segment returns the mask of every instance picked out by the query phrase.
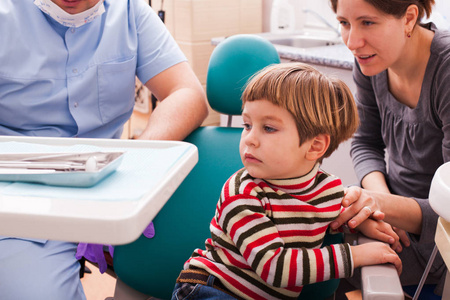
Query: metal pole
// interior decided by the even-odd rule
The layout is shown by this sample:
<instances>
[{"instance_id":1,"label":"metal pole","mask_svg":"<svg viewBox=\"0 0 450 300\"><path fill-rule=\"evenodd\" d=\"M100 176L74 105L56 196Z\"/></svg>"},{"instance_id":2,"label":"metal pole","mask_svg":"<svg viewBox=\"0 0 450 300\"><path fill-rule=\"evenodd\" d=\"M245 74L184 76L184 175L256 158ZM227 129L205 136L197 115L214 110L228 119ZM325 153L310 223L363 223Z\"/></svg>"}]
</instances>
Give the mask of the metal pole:
<instances>
[{"instance_id":1,"label":"metal pole","mask_svg":"<svg viewBox=\"0 0 450 300\"><path fill-rule=\"evenodd\" d=\"M417 300L421 292L423 286L430 270L433 263L435 259L435 257L438 251L437 245L435 245L433 249L432 253L425 269L418 286L414 295L413 300Z\"/></svg>"}]
</instances>

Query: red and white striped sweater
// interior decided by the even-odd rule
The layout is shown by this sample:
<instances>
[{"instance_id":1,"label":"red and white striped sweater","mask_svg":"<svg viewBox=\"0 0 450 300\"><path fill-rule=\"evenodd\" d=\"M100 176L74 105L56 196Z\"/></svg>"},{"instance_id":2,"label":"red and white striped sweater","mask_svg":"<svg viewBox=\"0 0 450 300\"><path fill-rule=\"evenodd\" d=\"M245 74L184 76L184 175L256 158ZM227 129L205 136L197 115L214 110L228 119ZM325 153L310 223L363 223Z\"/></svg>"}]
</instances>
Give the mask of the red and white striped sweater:
<instances>
[{"instance_id":1,"label":"red and white striped sweater","mask_svg":"<svg viewBox=\"0 0 450 300\"><path fill-rule=\"evenodd\" d=\"M318 163L311 172L299 178L278 180L265 180L252 178L245 169L238 171L225 183L217 206L215 215L210 224L212 238L206 240L206 250L196 249L191 257L185 264L184 268L200 268L217 277L234 294L245 299L296 299L299 295L303 285L335 278L351 277L353 268L349 244L339 244L321 248L328 226L341 212L341 201L344 194L341 180L320 170Z\"/></svg>"}]
</instances>

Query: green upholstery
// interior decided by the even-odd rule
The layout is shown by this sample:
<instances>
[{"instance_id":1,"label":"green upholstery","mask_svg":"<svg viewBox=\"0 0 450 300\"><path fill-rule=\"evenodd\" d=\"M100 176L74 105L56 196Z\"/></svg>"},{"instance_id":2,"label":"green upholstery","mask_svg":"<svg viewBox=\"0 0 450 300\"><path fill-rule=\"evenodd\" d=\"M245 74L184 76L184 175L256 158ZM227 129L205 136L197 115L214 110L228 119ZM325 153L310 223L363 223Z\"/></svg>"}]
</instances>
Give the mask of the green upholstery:
<instances>
[{"instance_id":1,"label":"green upholstery","mask_svg":"<svg viewBox=\"0 0 450 300\"><path fill-rule=\"evenodd\" d=\"M207 97L211 108L218 112L229 115L240 115L242 103L240 98L248 78L261 69L271 64L280 63L280 60L277 51L271 43L262 37L255 35L246 35L242 34L229 37L215 48L209 62L206 85L207 89Z\"/></svg>"},{"instance_id":2,"label":"green upholstery","mask_svg":"<svg viewBox=\"0 0 450 300\"><path fill-rule=\"evenodd\" d=\"M162 299L169 299L177 278L185 262L190 256L195 248L204 248L205 239L210 237L209 224L213 216L222 186L233 173L242 167L238 148L240 136L242 129L238 128L202 127L192 133L186 140L198 146L199 162L154 219L155 235L151 240L142 236L135 242L122 246L116 246L114 254L114 269L118 277L129 286L143 293Z\"/></svg>"}]
</instances>

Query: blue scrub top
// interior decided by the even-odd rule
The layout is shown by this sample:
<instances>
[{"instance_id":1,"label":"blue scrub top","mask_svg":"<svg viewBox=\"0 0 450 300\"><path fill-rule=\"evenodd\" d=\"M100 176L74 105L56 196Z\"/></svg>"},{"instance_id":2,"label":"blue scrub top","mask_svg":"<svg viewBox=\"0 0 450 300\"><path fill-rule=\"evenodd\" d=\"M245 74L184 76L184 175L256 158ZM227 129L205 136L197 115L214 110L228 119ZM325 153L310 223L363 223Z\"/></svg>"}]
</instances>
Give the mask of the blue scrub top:
<instances>
[{"instance_id":1,"label":"blue scrub top","mask_svg":"<svg viewBox=\"0 0 450 300\"><path fill-rule=\"evenodd\" d=\"M0 13L0 135L17 135L63 137L119 138L124 124L129 118L134 107L135 75L144 83L162 71L186 59L162 22L144 0L105 0L105 13L93 21L78 28L70 28L62 26L44 13L30 0L1 0Z\"/></svg>"}]
</instances>

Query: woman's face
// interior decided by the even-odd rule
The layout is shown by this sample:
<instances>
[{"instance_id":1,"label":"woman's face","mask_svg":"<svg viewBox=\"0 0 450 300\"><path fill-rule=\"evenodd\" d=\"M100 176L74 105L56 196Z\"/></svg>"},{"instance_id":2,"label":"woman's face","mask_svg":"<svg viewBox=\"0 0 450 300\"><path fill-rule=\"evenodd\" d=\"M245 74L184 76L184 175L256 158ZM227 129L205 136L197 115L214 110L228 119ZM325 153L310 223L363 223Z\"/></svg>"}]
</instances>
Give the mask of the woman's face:
<instances>
[{"instance_id":1,"label":"woman's face","mask_svg":"<svg viewBox=\"0 0 450 300\"><path fill-rule=\"evenodd\" d=\"M343 40L346 45L352 52L359 64L363 73L367 76L373 76L399 63L403 55L405 47L407 31L404 18L398 19L379 10L370 4L363 0L338 0L336 15L341 25L341 31Z\"/></svg>"},{"instance_id":2,"label":"woman's face","mask_svg":"<svg viewBox=\"0 0 450 300\"><path fill-rule=\"evenodd\" d=\"M80 13L91 8L97 4L100 0L52 0L55 4L65 11L70 14L75 14Z\"/></svg>"}]
</instances>

